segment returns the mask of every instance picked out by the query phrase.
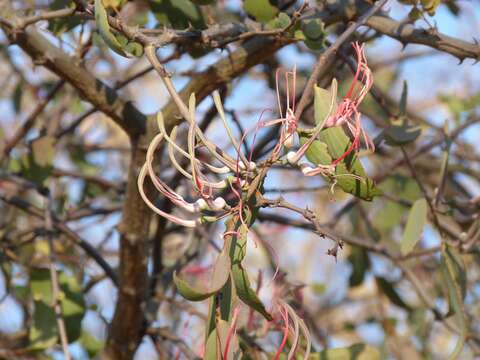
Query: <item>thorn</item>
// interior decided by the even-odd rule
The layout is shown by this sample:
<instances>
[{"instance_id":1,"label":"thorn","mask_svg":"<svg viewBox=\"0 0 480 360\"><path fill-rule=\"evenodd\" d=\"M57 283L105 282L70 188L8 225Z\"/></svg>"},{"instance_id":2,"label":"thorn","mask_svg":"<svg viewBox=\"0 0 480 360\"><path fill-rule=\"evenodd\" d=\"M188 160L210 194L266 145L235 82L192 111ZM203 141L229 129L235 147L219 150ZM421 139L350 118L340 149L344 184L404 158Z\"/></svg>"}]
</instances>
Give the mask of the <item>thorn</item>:
<instances>
[{"instance_id":1,"label":"thorn","mask_svg":"<svg viewBox=\"0 0 480 360\"><path fill-rule=\"evenodd\" d=\"M461 65L463 62L465 58L459 57L458 56L459 61L458 65Z\"/></svg>"}]
</instances>

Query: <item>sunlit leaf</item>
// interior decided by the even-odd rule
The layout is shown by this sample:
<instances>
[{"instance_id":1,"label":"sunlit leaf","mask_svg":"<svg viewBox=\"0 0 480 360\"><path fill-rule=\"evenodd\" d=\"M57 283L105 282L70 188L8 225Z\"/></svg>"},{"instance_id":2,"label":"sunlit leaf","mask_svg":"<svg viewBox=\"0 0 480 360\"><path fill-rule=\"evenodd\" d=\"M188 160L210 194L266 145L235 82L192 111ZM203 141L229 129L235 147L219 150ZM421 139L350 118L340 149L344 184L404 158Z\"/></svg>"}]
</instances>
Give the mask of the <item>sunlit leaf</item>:
<instances>
[{"instance_id":1,"label":"sunlit leaf","mask_svg":"<svg viewBox=\"0 0 480 360\"><path fill-rule=\"evenodd\" d=\"M402 238L400 248L402 254L405 255L411 252L420 239L425 225L427 220L427 204L426 200L422 198L416 201L413 205L410 211L404 232Z\"/></svg>"},{"instance_id":2,"label":"sunlit leaf","mask_svg":"<svg viewBox=\"0 0 480 360\"><path fill-rule=\"evenodd\" d=\"M271 20L276 16L279 11L279 9L271 4L269 0L245 0L243 4L244 9L248 14L252 16L258 21L265 23Z\"/></svg>"},{"instance_id":3,"label":"sunlit leaf","mask_svg":"<svg viewBox=\"0 0 480 360\"><path fill-rule=\"evenodd\" d=\"M330 116L336 112L337 106L337 98L336 100L337 92L337 84L335 79L333 79L331 89L329 90L316 86L314 88L314 116L316 125L321 124Z\"/></svg>"},{"instance_id":4,"label":"sunlit leaf","mask_svg":"<svg viewBox=\"0 0 480 360\"><path fill-rule=\"evenodd\" d=\"M98 353L104 346L104 342L99 340L88 332L84 331L83 330L79 340L79 341L82 346L87 352L89 358L94 358Z\"/></svg>"},{"instance_id":5,"label":"sunlit leaf","mask_svg":"<svg viewBox=\"0 0 480 360\"><path fill-rule=\"evenodd\" d=\"M237 240L232 243L234 253L232 265L232 275L236 290L237 296L246 304L263 315L266 319L270 321L273 319L270 313L266 309L254 290L251 287L247 272L243 266L242 263L246 253L247 233L246 227L242 225L239 231L239 236L231 237Z\"/></svg>"}]
</instances>

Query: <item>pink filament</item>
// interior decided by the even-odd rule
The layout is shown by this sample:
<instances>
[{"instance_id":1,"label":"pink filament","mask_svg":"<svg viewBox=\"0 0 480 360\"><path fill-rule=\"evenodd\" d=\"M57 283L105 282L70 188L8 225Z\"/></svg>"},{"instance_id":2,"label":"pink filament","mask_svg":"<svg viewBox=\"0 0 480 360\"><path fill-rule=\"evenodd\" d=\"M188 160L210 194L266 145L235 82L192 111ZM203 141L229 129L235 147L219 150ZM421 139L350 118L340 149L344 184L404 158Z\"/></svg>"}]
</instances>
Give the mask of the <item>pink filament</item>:
<instances>
[{"instance_id":1,"label":"pink filament","mask_svg":"<svg viewBox=\"0 0 480 360\"><path fill-rule=\"evenodd\" d=\"M273 359L274 360L278 360L282 352L285 347L288 337L289 331L289 318L287 309L283 307L280 308L280 313L285 324L284 329L282 341ZM281 311L283 310L284 312Z\"/></svg>"},{"instance_id":2,"label":"pink filament","mask_svg":"<svg viewBox=\"0 0 480 360\"><path fill-rule=\"evenodd\" d=\"M357 150L360 146L360 140L362 136L368 150L369 149L374 150L374 144L369 138L362 126L361 117L358 107L365 97L373 84L373 76L371 71L368 66L364 51L364 45L360 46L358 43L354 43L353 47L356 53L357 59L357 68L351 85L345 97L337 108L337 112L327 120L325 127L341 126L346 124L354 139L349 148L338 158L332 162L333 166L337 164L348 156L352 151Z\"/></svg>"}]
</instances>

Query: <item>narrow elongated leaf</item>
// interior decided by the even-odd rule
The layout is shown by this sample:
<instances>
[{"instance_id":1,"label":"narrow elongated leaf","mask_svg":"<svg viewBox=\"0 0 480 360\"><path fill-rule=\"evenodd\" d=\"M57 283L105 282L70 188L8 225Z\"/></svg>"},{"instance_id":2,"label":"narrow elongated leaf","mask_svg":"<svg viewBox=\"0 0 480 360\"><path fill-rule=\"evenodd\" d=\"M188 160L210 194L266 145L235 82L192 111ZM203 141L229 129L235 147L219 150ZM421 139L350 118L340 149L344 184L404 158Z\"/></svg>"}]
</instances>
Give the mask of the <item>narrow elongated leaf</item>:
<instances>
[{"instance_id":1,"label":"narrow elongated leaf","mask_svg":"<svg viewBox=\"0 0 480 360\"><path fill-rule=\"evenodd\" d=\"M175 272L173 275L173 279L179 293L188 300L193 301L201 301L206 299L218 292L224 286L228 279L230 274L231 261L228 253L224 250L219 255L215 263L213 270L211 281L209 286L202 288L196 288L190 285L184 280L179 277Z\"/></svg>"},{"instance_id":2,"label":"narrow elongated leaf","mask_svg":"<svg viewBox=\"0 0 480 360\"><path fill-rule=\"evenodd\" d=\"M122 46L114 35L111 31L108 21L107 13L103 5L102 0L95 0L94 6L95 12L95 16L96 24L98 31L102 38L109 47L111 49L118 54L125 57L128 57L128 55L124 50Z\"/></svg>"},{"instance_id":3,"label":"narrow elongated leaf","mask_svg":"<svg viewBox=\"0 0 480 360\"><path fill-rule=\"evenodd\" d=\"M400 295L396 290L392 283L386 279L382 277L376 277L376 282L378 287L389 300L394 304L410 312L411 308L403 299L402 299Z\"/></svg>"},{"instance_id":4,"label":"narrow elongated leaf","mask_svg":"<svg viewBox=\"0 0 480 360\"><path fill-rule=\"evenodd\" d=\"M404 232L402 238L400 248L402 255L405 255L411 252L420 239L427 219L427 204L426 200L422 198L416 201L413 205L410 211Z\"/></svg>"},{"instance_id":5,"label":"narrow elongated leaf","mask_svg":"<svg viewBox=\"0 0 480 360\"><path fill-rule=\"evenodd\" d=\"M239 230L239 236L231 237L236 240L232 242L233 249L231 249L231 253L233 250L232 275L236 290L237 296L246 304L264 316L267 320L271 321L273 318L269 312L268 312L256 293L251 287L247 272L242 266L242 262L246 254L247 228L242 225Z\"/></svg>"},{"instance_id":6,"label":"narrow elongated leaf","mask_svg":"<svg viewBox=\"0 0 480 360\"><path fill-rule=\"evenodd\" d=\"M385 130L384 134L386 143L391 146L400 146L405 145L414 141L420 136L421 132L421 128L418 126L408 126L405 122L399 125L397 124L392 124Z\"/></svg>"}]
</instances>

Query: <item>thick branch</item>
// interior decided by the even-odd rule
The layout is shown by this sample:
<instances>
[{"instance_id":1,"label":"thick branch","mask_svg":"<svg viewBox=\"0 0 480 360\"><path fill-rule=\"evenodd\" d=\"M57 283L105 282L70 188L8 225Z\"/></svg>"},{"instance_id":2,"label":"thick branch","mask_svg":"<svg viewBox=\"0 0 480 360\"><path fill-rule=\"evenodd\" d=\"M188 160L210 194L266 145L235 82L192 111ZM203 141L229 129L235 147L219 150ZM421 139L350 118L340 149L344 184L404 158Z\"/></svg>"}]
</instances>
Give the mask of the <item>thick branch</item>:
<instances>
[{"instance_id":1,"label":"thick branch","mask_svg":"<svg viewBox=\"0 0 480 360\"><path fill-rule=\"evenodd\" d=\"M381 33L396 39L405 45L410 44L422 44L452 55L463 61L466 58L471 58L476 60L480 60L480 45L475 43L470 43L463 40L445 35L435 30L428 30L416 28L410 24L404 24L396 21L386 16L373 16L367 21L367 25L372 28Z\"/></svg>"},{"instance_id":2,"label":"thick branch","mask_svg":"<svg viewBox=\"0 0 480 360\"><path fill-rule=\"evenodd\" d=\"M56 46L51 43L33 27L21 31L4 23L0 23L0 27L4 30L11 44L16 44L22 48L31 58L34 63L43 65L76 88L84 99L91 103L97 108L111 118L132 137L136 137L144 132L146 120L146 116L139 111L132 103L121 99L114 90L96 78L88 71L84 68L78 59L70 56Z\"/></svg>"}]
</instances>

